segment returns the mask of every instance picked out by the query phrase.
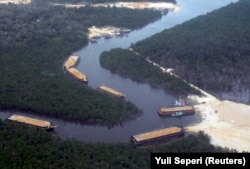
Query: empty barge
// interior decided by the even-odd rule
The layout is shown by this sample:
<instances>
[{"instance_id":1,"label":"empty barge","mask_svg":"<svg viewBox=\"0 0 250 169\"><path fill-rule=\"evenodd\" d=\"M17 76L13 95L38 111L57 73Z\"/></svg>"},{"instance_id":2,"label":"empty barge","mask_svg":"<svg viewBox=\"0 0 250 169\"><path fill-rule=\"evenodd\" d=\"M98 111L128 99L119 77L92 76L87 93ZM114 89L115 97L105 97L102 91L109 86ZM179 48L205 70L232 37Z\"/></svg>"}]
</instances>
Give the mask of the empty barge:
<instances>
[{"instance_id":1,"label":"empty barge","mask_svg":"<svg viewBox=\"0 0 250 169\"><path fill-rule=\"evenodd\" d=\"M78 80L84 82L88 82L88 80L87 76L75 68L72 67L66 70L74 77Z\"/></svg>"},{"instance_id":2,"label":"empty barge","mask_svg":"<svg viewBox=\"0 0 250 169\"><path fill-rule=\"evenodd\" d=\"M183 106L175 106L167 107L159 108L158 113L159 115L168 116L177 116L190 115L195 113L194 107L193 106L185 105Z\"/></svg>"},{"instance_id":3,"label":"empty barge","mask_svg":"<svg viewBox=\"0 0 250 169\"><path fill-rule=\"evenodd\" d=\"M78 62L79 62L80 58L79 56L75 55L71 55L66 61L64 65L64 69L68 69L72 67L75 67Z\"/></svg>"},{"instance_id":4,"label":"empty barge","mask_svg":"<svg viewBox=\"0 0 250 169\"><path fill-rule=\"evenodd\" d=\"M184 135L184 131L182 127L177 126L175 127L171 127L158 130L152 131L146 133L135 135L131 137L132 142L133 142L137 145L144 145L153 143L158 141L162 141L175 137L182 136Z\"/></svg>"},{"instance_id":5,"label":"empty barge","mask_svg":"<svg viewBox=\"0 0 250 169\"><path fill-rule=\"evenodd\" d=\"M117 96L122 97L126 97L125 93L123 92L118 91L109 87L102 85L98 87L100 89L104 91L114 95Z\"/></svg>"},{"instance_id":6,"label":"empty barge","mask_svg":"<svg viewBox=\"0 0 250 169\"><path fill-rule=\"evenodd\" d=\"M58 127L51 124L53 123L50 122L41 120L28 117L14 114L15 115L10 116L8 119L10 120L19 122L34 126L48 130L55 129L53 128Z\"/></svg>"}]
</instances>

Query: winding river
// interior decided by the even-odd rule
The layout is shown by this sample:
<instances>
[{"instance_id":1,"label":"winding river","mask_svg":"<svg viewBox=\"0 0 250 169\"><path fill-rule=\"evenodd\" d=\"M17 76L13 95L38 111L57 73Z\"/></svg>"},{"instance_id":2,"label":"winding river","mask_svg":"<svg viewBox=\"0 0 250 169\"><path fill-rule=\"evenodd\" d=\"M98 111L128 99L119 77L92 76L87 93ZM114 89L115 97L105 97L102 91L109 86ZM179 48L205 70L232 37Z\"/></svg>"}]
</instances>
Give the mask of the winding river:
<instances>
[{"instance_id":1,"label":"winding river","mask_svg":"<svg viewBox=\"0 0 250 169\"><path fill-rule=\"evenodd\" d=\"M163 118L157 115L157 110L159 107L168 105L174 102L177 99L160 89L156 89L147 84L136 83L128 78L123 78L101 67L99 63L99 57L101 53L117 47L124 48L128 48L133 43L137 42L153 35L197 16L205 14L233 2L237 2L237 0L177 0L177 4L183 8L178 12L170 12L166 15L163 16L157 21L148 25L141 29L135 30L129 33L128 36L112 38L113 39L100 39L97 43L91 44L92 43L73 54L80 55L81 58L77 68L88 76L88 85L96 89L98 86L103 84L125 92L127 97L125 98L133 103L139 108L143 110L143 115L133 121L128 122L122 125L110 128L99 126L92 126L60 120L48 117L25 113L19 112L0 112L0 118L5 119L9 117L12 114L16 113L50 121L59 126L54 130L62 139L73 138L73 137L79 140L87 142L104 142L108 143L113 142L128 142L131 135L178 124L184 126L200 122L201 119L198 114L190 116L186 116L175 118Z\"/></svg>"}]
</instances>

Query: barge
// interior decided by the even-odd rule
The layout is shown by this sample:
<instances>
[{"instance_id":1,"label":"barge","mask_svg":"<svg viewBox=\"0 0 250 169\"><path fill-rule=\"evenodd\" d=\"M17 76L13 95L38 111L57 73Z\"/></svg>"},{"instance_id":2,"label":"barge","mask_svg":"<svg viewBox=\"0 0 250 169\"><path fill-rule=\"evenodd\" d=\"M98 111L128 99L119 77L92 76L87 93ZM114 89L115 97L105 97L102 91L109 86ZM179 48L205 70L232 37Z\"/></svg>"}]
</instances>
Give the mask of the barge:
<instances>
[{"instance_id":1,"label":"barge","mask_svg":"<svg viewBox=\"0 0 250 169\"><path fill-rule=\"evenodd\" d=\"M174 126L176 127L171 127L165 128L158 130L156 130L144 133L132 136L131 138L132 142L133 142L137 145L144 145L151 144L155 142L162 141L166 141L168 139L175 137L183 136L184 134L184 130L183 128L179 126Z\"/></svg>"},{"instance_id":2,"label":"barge","mask_svg":"<svg viewBox=\"0 0 250 169\"><path fill-rule=\"evenodd\" d=\"M102 85L98 87L100 90L107 92L116 96L122 97L126 97L125 93L123 92L118 91L109 87Z\"/></svg>"},{"instance_id":3,"label":"barge","mask_svg":"<svg viewBox=\"0 0 250 169\"><path fill-rule=\"evenodd\" d=\"M174 117L176 116L191 115L195 113L194 107L193 106L185 105L183 106L177 106L163 107L158 109L158 114L164 116L170 116Z\"/></svg>"},{"instance_id":4,"label":"barge","mask_svg":"<svg viewBox=\"0 0 250 169\"><path fill-rule=\"evenodd\" d=\"M64 65L64 69L68 69L72 67L75 67L78 62L79 62L80 58L79 56L75 55L71 55L66 61Z\"/></svg>"},{"instance_id":5,"label":"barge","mask_svg":"<svg viewBox=\"0 0 250 169\"><path fill-rule=\"evenodd\" d=\"M50 122L37 119L24 116L20 115L17 115L15 114L11 116L7 119L14 121L20 122L26 124L34 126L41 128L43 128L47 130L52 130L58 126L51 125L53 124Z\"/></svg>"},{"instance_id":6,"label":"barge","mask_svg":"<svg viewBox=\"0 0 250 169\"><path fill-rule=\"evenodd\" d=\"M87 76L75 68L73 68L73 67L66 70L74 77L80 81L84 82L88 82L88 80Z\"/></svg>"}]
</instances>

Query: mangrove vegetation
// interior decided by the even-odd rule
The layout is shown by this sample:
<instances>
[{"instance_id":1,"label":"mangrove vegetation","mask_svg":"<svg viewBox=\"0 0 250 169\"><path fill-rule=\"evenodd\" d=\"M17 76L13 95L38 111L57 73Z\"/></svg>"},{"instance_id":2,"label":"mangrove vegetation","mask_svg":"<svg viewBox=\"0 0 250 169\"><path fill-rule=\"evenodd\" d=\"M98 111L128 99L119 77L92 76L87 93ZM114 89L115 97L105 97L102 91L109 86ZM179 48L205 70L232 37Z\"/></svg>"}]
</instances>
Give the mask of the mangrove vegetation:
<instances>
[{"instance_id":1,"label":"mangrove vegetation","mask_svg":"<svg viewBox=\"0 0 250 169\"><path fill-rule=\"evenodd\" d=\"M162 66L168 68L174 68L174 72L186 80L196 85L201 88L211 92L216 95L221 92L231 92L235 85L248 88L249 90L250 82L250 78L249 74L250 68L250 23L248 17L250 14L250 1L246 0L238 0L240 2L232 3L220 9L214 11L202 16L199 16L184 23L162 32L132 45L133 50L141 54L144 58L148 58ZM250 97L246 100L250 101Z\"/></svg>"},{"instance_id":2,"label":"mangrove vegetation","mask_svg":"<svg viewBox=\"0 0 250 169\"><path fill-rule=\"evenodd\" d=\"M118 27L126 27L132 29L142 26L160 17L160 12L147 10L142 10L120 9L114 8L110 9L104 8L93 8L89 6L81 8L68 8L61 6L54 6L45 1L36 0L29 4L22 4L18 5L10 4L0 4L0 11L0 77L1 81L0 86L0 109L12 109L40 113L71 120L79 120L79 121L93 124L112 125L119 124L126 119L130 119L138 116L141 112L135 105L122 99L111 97L95 90L84 84L80 83L66 74L63 70L62 66L67 57L73 52L88 44L88 40L86 34L88 28L94 25L99 26L112 25Z\"/></svg>"},{"instance_id":3,"label":"mangrove vegetation","mask_svg":"<svg viewBox=\"0 0 250 169\"><path fill-rule=\"evenodd\" d=\"M111 72L116 73L124 77L128 77L138 82L151 84L154 87L161 88L174 95L183 95L187 96L189 94L195 94L200 95L201 93L193 88L187 83L180 79L174 76L167 73L163 73L163 71L158 67L157 67L145 60L145 58L136 54L132 51L125 49L116 48L109 51L103 52L100 57L100 64L105 68L111 70Z\"/></svg>"},{"instance_id":4,"label":"mangrove vegetation","mask_svg":"<svg viewBox=\"0 0 250 169\"><path fill-rule=\"evenodd\" d=\"M236 151L213 146L209 142L210 140L208 136L201 132L196 135L191 134L179 139L170 141L166 143L144 147L138 147L131 143L115 143L109 144L99 143L93 144L81 142L73 139L69 139L64 141L59 139L56 135L49 133L42 129L39 129L19 123L10 121L0 121L0 145L1 149L0 154L0 168L9 169L49 169L67 169L71 168L78 169L95 169L99 168L104 169L150 169L150 156L151 152L165 152L169 153L174 152L234 152Z\"/></svg>"}]
</instances>

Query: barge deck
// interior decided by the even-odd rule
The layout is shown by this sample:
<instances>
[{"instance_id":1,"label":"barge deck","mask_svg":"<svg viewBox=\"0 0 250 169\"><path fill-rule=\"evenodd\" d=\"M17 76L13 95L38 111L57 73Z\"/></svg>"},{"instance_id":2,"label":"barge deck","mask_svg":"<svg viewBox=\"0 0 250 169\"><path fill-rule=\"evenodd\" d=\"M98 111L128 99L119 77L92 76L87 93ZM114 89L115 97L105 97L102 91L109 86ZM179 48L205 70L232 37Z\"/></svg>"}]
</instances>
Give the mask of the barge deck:
<instances>
[{"instance_id":1,"label":"barge deck","mask_svg":"<svg viewBox=\"0 0 250 169\"><path fill-rule=\"evenodd\" d=\"M38 127L48 129L52 129L58 126L51 125L53 124L50 122L37 119L24 116L14 114L14 115L11 116L7 119L14 121L20 122L26 124L27 124Z\"/></svg>"},{"instance_id":2,"label":"barge deck","mask_svg":"<svg viewBox=\"0 0 250 169\"><path fill-rule=\"evenodd\" d=\"M159 109L158 112L159 115L174 116L190 115L195 113L194 107L192 106L186 105L184 106L180 106L164 107Z\"/></svg>"},{"instance_id":3,"label":"barge deck","mask_svg":"<svg viewBox=\"0 0 250 169\"><path fill-rule=\"evenodd\" d=\"M109 87L102 85L98 87L100 89L111 94L122 97L126 97L125 93L123 92L118 91Z\"/></svg>"},{"instance_id":4,"label":"barge deck","mask_svg":"<svg viewBox=\"0 0 250 169\"><path fill-rule=\"evenodd\" d=\"M157 141L164 140L174 137L178 136L182 136L184 133L184 131L182 127L177 126L175 127L171 127L165 128L158 130L156 130L144 133L132 136L131 139L135 144L139 145L143 145L152 143Z\"/></svg>"},{"instance_id":5,"label":"barge deck","mask_svg":"<svg viewBox=\"0 0 250 169\"><path fill-rule=\"evenodd\" d=\"M80 81L84 82L88 82L88 80L87 76L75 68L73 68L73 67L66 70L74 77Z\"/></svg>"},{"instance_id":6,"label":"barge deck","mask_svg":"<svg viewBox=\"0 0 250 169\"><path fill-rule=\"evenodd\" d=\"M67 60L64 65L64 68L67 69L72 68L70 67L75 67L76 65L79 61L80 57L77 55L71 55Z\"/></svg>"}]
</instances>

